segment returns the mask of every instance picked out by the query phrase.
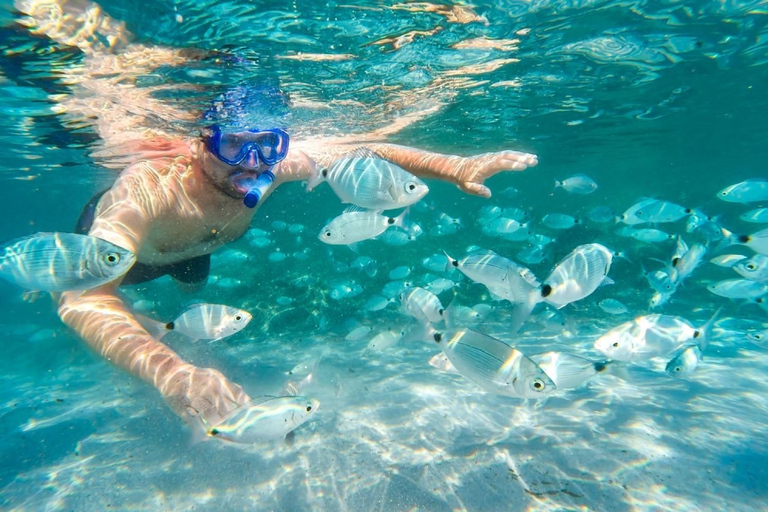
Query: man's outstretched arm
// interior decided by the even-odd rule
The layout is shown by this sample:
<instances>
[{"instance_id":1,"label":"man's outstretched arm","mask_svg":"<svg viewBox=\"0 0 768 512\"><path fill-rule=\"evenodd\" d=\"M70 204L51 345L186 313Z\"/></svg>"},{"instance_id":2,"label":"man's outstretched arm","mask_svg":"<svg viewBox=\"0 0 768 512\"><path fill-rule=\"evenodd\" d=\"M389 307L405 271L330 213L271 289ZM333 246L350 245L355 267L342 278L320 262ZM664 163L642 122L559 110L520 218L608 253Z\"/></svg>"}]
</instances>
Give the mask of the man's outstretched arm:
<instances>
[{"instance_id":1,"label":"man's outstretched arm","mask_svg":"<svg viewBox=\"0 0 768 512\"><path fill-rule=\"evenodd\" d=\"M334 145L298 143L292 148L288 158L281 164L276 173L280 181L290 181L307 180L321 168L328 167L338 158L359 148L368 148L383 158L389 160L417 176L444 180L455 184L465 192L485 197L491 197L490 189L484 184L486 179L502 171L521 171L538 164L537 155L523 152L509 150L482 154L470 157L448 155L391 144L375 143L360 145L352 145L342 144Z\"/></svg>"}]
</instances>

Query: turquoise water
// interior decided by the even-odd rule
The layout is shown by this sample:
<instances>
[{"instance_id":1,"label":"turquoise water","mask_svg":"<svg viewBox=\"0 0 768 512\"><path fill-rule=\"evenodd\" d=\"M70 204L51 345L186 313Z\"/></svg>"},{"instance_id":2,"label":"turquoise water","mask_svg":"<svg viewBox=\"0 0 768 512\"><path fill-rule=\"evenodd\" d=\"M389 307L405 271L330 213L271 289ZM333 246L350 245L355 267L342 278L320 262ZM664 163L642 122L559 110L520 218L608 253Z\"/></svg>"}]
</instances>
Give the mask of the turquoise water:
<instances>
[{"instance_id":1,"label":"turquoise water","mask_svg":"<svg viewBox=\"0 0 768 512\"><path fill-rule=\"evenodd\" d=\"M488 394L467 379L435 369L426 362L440 350L432 344L410 341L378 352L365 349L374 333L410 324L395 303L376 313L363 306L389 282L388 271L405 264L412 269L407 279L422 286L428 273L456 280L456 286L439 295L444 304L489 304L493 309L475 329L509 340L526 353L562 350L599 360L592 343L599 335L636 315L649 313L652 291L641 271L672 255L674 241L646 244L615 234L620 225L589 222L587 212L604 205L619 214L644 196L701 209L738 234L760 230L737 216L761 205L720 202L714 195L729 184L768 175L765 119L768 108L768 12L762 2L476 2L472 4L379 3L103 2L103 10L126 26L136 44L187 50L187 62L124 70L124 84L182 112L199 113L227 87L261 75L277 81L292 101L290 130L295 139L369 132L419 114L419 120L387 136L386 141L460 156L512 148L538 154L538 167L490 178L491 200L467 196L449 184L429 181L430 193L412 213L425 232L416 241L395 249L379 240L362 243L358 253L318 242L317 232L344 208L326 184L309 193L297 182L282 186L259 211L252 226L268 232L269 246L257 247L249 235L214 254L209 284L194 295L179 294L168 278L121 290L143 313L166 321L194 300L235 305L254 313L252 324L236 335L209 345L169 336L166 342L192 363L219 369L253 395L280 393L294 365L322 356L314 381L301 393L320 399L320 410L289 440L243 448L212 441L193 444L189 431L150 386L104 362L59 321L51 298L24 301L20 290L0 281L4 354L0 361L0 508L16 510L102 510L114 507L153 510L762 510L768 491L766 349L747 335L766 328L766 311L746 301L724 299L709 292L706 285L739 275L705 261L658 312L680 315L699 326L720 306L724 307L699 369L685 380L666 376L663 361L633 366L629 380L601 374L584 386L535 402ZM94 97L74 80L87 61L82 51L29 32L11 2L4 2L0 17L0 107L4 119L0 241L43 231L70 231L87 200L116 178L91 120L58 112L56 105L73 97ZM528 264L540 279L578 244L599 242L629 257L613 261L610 285L557 313L540 304L517 338L508 332L510 307L460 276L425 269L421 260L444 250L457 257L473 244L516 260L527 244L485 235L477 221L479 208L490 205L524 209L534 231L554 238L541 262ZM139 125L182 136L198 133L200 121L166 116L135 103L129 109ZM554 181L585 172L600 185L594 194L581 196L554 189ZM556 212L580 217L583 224L562 232L541 225L542 216ZM706 241L699 233L687 234L684 220L657 226L692 243ZM436 237L439 213L462 219L459 232ZM597 306L606 297L621 300L631 313L612 317ZM335 301L330 291L352 280L364 290L357 296ZM374 330L361 340L346 341L353 320ZM373 277L352 265L359 255L375 259ZM714 242L704 260L729 252L753 255L745 246L716 251ZM278 264L268 260L274 251L290 255ZM304 226L301 234L292 233L280 223Z\"/></svg>"}]
</instances>

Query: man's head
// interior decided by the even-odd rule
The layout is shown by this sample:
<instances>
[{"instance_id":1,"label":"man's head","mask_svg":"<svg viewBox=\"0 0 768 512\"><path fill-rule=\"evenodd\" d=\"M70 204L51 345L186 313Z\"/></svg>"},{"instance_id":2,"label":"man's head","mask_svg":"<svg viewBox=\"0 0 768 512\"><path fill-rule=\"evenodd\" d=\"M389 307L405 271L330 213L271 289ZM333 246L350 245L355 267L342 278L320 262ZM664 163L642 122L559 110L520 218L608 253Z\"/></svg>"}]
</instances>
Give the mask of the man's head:
<instances>
[{"instance_id":1,"label":"man's head","mask_svg":"<svg viewBox=\"0 0 768 512\"><path fill-rule=\"evenodd\" d=\"M211 123L203 137L201 164L206 175L220 189L233 197L244 198L246 206L253 207L268 189L274 177L271 173L273 167L286 157L289 145L289 135L279 126L284 125L287 114L287 97L275 87L241 85L230 89L220 96L203 116L204 120ZM254 123L258 123L259 128L253 128Z\"/></svg>"}]
</instances>

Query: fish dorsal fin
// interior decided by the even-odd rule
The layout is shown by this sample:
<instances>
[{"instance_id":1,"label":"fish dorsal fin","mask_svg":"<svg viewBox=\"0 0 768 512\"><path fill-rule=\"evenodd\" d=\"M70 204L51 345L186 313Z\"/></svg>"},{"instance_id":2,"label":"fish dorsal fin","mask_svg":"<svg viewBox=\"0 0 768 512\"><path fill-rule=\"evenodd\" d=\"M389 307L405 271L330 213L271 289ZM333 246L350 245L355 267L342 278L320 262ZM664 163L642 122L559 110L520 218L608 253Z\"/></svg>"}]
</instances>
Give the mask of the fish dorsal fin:
<instances>
[{"instance_id":1,"label":"fish dorsal fin","mask_svg":"<svg viewBox=\"0 0 768 512\"><path fill-rule=\"evenodd\" d=\"M261 395L257 396L253 396L248 404L249 405L260 405L268 402L275 399L279 398L278 396L268 395Z\"/></svg>"},{"instance_id":2,"label":"fish dorsal fin","mask_svg":"<svg viewBox=\"0 0 768 512\"><path fill-rule=\"evenodd\" d=\"M343 155L342 158L361 158L384 159L368 147L362 146L363 147L358 147L351 151Z\"/></svg>"},{"instance_id":3,"label":"fish dorsal fin","mask_svg":"<svg viewBox=\"0 0 768 512\"><path fill-rule=\"evenodd\" d=\"M348 213L359 212L368 212L373 211L356 205L355 205L348 205L343 212L344 214Z\"/></svg>"}]
</instances>

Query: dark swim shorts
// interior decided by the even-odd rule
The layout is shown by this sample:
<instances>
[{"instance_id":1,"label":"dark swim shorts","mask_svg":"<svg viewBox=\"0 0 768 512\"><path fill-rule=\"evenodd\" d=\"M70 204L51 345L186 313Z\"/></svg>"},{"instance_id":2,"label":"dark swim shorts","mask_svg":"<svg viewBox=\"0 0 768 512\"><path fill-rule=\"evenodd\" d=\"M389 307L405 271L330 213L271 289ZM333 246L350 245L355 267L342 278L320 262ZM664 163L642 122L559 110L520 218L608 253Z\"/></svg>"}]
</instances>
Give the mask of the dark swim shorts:
<instances>
[{"instance_id":1,"label":"dark swim shorts","mask_svg":"<svg viewBox=\"0 0 768 512\"><path fill-rule=\"evenodd\" d=\"M210 268L210 254L170 264L155 266L136 262L124 277L122 284L127 285L137 284L153 280L163 276L168 275L181 282L194 285L206 282ZM80 234L87 234L93 223L97 206L100 199L107 190L94 195L84 207L73 232Z\"/></svg>"}]
</instances>

